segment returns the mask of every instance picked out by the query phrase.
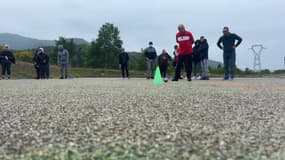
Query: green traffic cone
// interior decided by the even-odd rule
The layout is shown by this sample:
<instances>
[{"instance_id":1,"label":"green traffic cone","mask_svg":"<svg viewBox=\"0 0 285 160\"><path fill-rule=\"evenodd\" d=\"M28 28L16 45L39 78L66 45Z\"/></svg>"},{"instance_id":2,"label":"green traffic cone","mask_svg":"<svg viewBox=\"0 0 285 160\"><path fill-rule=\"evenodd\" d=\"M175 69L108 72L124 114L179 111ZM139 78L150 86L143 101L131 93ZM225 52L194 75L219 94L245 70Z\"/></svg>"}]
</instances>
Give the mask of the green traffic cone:
<instances>
[{"instance_id":1,"label":"green traffic cone","mask_svg":"<svg viewBox=\"0 0 285 160\"><path fill-rule=\"evenodd\" d=\"M155 72L155 76L153 81L154 85L162 85L163 84L163 80L161 76L160 68L158 67L157 67Z\"/></svg>"}]
</instances>

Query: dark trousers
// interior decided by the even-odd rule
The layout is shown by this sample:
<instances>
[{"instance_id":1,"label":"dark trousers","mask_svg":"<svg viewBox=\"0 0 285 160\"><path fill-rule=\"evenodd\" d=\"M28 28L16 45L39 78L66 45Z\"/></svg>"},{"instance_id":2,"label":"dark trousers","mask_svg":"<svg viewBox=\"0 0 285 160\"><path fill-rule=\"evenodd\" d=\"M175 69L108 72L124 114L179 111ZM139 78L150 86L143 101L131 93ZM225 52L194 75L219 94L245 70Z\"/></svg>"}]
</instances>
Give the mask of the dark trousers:
<instances>
[{"instance_id":1,"label":"dark trousers","mask_svg":"<svg viewBox=\"0 0 285 160\"><path fill-rule=\"evenodd\" d=\"M38 78L43 79L49 79L49 65L40 65L39 68L40 73L40 77Z\"/></svg>"},{"instance_id":2,"label":"dark trousers","mask_svg":"<svg viewBox=\"0 0 285 160\"><path fill-rule=\"evenodd\" d=\"M231 77L230 78L234 78L235 77L236 61L236 53L234 52L228 52L230 53L225 53L223 54L224 64L224 78L227 79L229 78L229 77L229 73Z\"/></svg>"},{"instance_id":3,"label":"dark trousers","mask_svg":"<svg viewBox=\"0 0 285 160\"><path fill-rule=\"evenodd\" d=\"M36 79L39 79L40 77L40 72L39 67L35 65L34 67L36 71Z\"/></svg>"},{"instance_id":4,"label":"dark trousers","mask_svg":"<svg viewBox=\"0 0 285 160\"><path fill-rule=\"evenodd\" d=\"M168 65L166 64L161 64L163 65L159 65L160 71L163 78L166 78L167 74Z\"/></svg>"},{"instance_id":5,"label":"dark trousers","mask_svg":"<svg viewBox=\"0 0 285 160\"><path fill-rule=\"evenodd\" d=\"M129 77L128 66L128 64L121 64L121 68L122 76L123 78L128 77Z\"/></svg>"},{"instance_id":6,"label":"dark trousers","mask_svg":"<svg viewBox=\"0 0 285 160\"><path fill-rule=\"evenodd\" d=\"M7 73L8 76L12 75L11 74L11 63L7 62L2 62L2 76L3 76Z\"/></svg>"},{"instance_id":7,"label":"dark trousers","mask_svg":"<svg viewBox=\"0 0 285 160\"><path fill-rule=\"evenodd\" d=\"M179 55L179 58L177 66L175 71L175 75L174 79L177 80L180 78L181 73L181 69L184 63L184 65L188 80L189 79L191 79L192 67L192 56L191 54L187 54L185 55Z\"/></svg>"},{"instance_id":8,"label":"dark trousers","mask_svg":"<svg viewBox=\"0 0 285 160\"><path fill-rule=\"evenodd\" d=\"M193 61L193 72L194 76L201 76L201 62L199 61Z\"/></svg>"}]
</instances>

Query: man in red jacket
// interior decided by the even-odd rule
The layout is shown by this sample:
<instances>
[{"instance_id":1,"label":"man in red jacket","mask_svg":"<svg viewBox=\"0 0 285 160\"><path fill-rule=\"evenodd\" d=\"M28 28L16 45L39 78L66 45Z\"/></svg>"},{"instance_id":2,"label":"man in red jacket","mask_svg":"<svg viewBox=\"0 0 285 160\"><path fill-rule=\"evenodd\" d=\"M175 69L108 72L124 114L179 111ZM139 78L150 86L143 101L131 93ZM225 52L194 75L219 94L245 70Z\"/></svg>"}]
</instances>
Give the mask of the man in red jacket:
<instances>
[{"instance_id":1,"label":"man in red jacket","mask_svg":"<svg viewBox=\"0 0 285 160\"><path fill-rule=\"evenodd\" d=\"M185 30L185 28L183 24L180 24L178 27L179 32L178 32L176 36L176 40L179 45L179 54L178 63L175 72L175 76L173 80L174 81L178 81L181 73L181 69L183 63L184 64L187 76L187 80L190 81L191 81L192 66L192 58L193 50L192 45L194 42L195 41L193 36L191 32Z\"/></svg>"}]
</instances>

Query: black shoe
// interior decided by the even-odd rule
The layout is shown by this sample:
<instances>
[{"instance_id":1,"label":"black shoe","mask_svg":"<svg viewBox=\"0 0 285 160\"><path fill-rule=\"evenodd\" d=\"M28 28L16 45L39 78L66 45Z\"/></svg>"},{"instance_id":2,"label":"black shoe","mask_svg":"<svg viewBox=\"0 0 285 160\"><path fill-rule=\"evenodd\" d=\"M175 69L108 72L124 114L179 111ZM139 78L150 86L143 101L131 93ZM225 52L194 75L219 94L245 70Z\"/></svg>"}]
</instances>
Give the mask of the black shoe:
<instances>
[{"instance_id":1,"label":"black shoe","mask_svg":"<svg viewBox=\"0 0 285 160\"><path fill-rule=\"evenodd\" d=\"M145 79L150 79L150 76L149 76Z\"/></svg>"},{"instance_id":2,"label":"black shoe","mask_svg":"<svg viewBox=\"0 0 285 160\"><path fill-rule=\"evenodd\" d=\"M179 80L177 79L172 79L173 82L177 82Z\"/></svg>"},{"instance_id":3,"label":"black shoe","mask_svg":"<svg viewBox=\"0 0 285 160\"><path fill-rule=\"evenodd\" d=\"M187 81L191 82L193 80L190 78L188 78Z\"/></svg>"},{"instance_id":4,"label":"black shoe","mask_svg":"<svg viewBox=\"0 0 285 160\"><path fill-rule=\"evenodd\" d=\"M153 75L152 77L151 75L151 79L154 79Z\"/></svg>"}]
</instances>

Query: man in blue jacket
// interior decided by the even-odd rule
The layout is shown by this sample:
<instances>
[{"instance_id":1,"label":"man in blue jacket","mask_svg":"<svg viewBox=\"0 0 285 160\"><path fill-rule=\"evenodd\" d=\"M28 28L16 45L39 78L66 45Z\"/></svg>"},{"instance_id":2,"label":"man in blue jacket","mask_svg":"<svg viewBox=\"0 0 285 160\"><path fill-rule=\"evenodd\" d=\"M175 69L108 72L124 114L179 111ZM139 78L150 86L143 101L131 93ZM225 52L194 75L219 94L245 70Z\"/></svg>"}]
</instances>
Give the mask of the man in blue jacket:
<instances>
[{"instance_id":1,"label":"man in blue jacket","mask_svg":"<svg viewBox=\"0 0 285 160\"><path fill-rule=\"evenodd\" d=\"M11 77L11 65L12 63L15 64L15 58L13 54L9 49L9 46L8 45L4 45L4 49L1 51L0 56L0 62L2 66L2 79L5 79L5 75L7 72L8 77L6 78L10 79Z\"/></svg>"},{"instance_id":2,"label":"man in blue jacket","mask_svg":"<svg viewBox=\"0 0 285 160\"><path fill-rule=\"evenodd\" d=\"M224 27L223 32L223 36L220 37L217 43L218 47L222 50L223 50L224 68L225 73L224 78L224 80L229 80L229 67L230 69L231 77L230 77L232 81L235 77L236 58L236 48L241 44L242 40L242 38L237 35L233 33L230 33L229 28L230 27Z\"/></svg>"}]
</instances>

